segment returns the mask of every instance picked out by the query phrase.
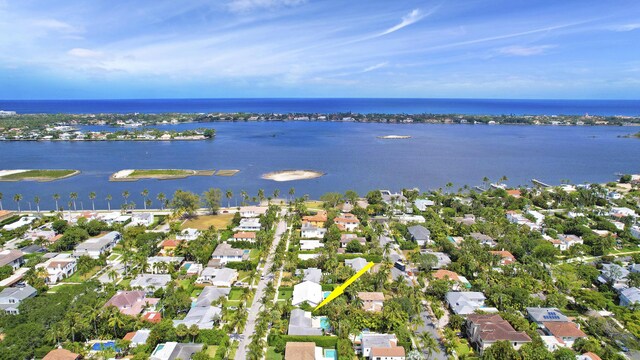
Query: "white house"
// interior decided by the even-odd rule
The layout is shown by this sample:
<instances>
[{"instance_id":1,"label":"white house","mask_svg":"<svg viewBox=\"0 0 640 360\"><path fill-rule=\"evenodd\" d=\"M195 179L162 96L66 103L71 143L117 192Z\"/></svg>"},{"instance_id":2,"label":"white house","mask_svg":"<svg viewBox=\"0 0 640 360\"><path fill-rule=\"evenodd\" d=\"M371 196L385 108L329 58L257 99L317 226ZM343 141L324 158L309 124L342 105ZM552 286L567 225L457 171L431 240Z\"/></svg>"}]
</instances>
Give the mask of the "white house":
<instances>
[{"instance_id":1,"label":"white house","mask_svg":"<svg viewBox=\"0 0 640 360\"><path fill-rule=\"evenodd\" d=\"M176 236L176 239L179 240L192 241L197 239L201 234L200 230L195 229L191 228L187 228L182 231L180 235Z\"/></svg>"},{"instance_id":2,"label":"white house","mask_svg":"<svg viewBox=\"0 0 640 360\"><path fill-rule=\"evenodd\" d=\"M315 250L315 249L324 247L324 244L319 240L300 240L300 249L304 251L307 250Z\"/></svg>"},{"instance_id":3,"label":"white house","mask_svg":"<svg viewBox=\"0 0 640 360\"><path fill-rule=\"evenodd\" d=\"M147 263L149 267L153 274L163 273L167 273L170 266L177 267L184 261L184 257L162 256L155 256L147 258Z\"/></svg>"},{"instance_id":4,"label":"white house","mask_svg":"<svg viewBox=\"0 0 640 360\"><path fill-rule=\"evenodd\" d=\"M326 232L326 228L318 227L314 225L310 222L306 222L302 224L301 231L301 238L317 238L315 239L323 238Z\"/></svg>"},{"instance_id":5,"label":"white house","mask_svg":"<svg viewBox=\"0 0 640 360\"><path fill-rule=\"evenodd\" d=\"M259 218L242 218L240 221L239 226L234 229L236 231L260 231L261 227L260 221Z\"/></svg>"},{"instance_id":6,"label":"white house","mask_svg":"<svg viewBox=\"0 0 640 360\"><path fill-rule=\"evenodd\" d=\"M151 226L154 222L154 217L152 213L148 212L144 212L142 213L134 213L131 218L131 222L128 224L131 226L147 226L145 227Z\"/></svg>"},{"instance_id":7,"label":"white house","mask_svg":"<svg viewBox=\"0 0 640 360\"><path fill-rule=\"evenodd\" d=\"M237 280L238 276L238 272L234 269L226 268L219 268L208 267L203 270L198 278L197 277L196 283L202 284L207 283L219 287L231 287L233 283Z\"/></svg>"},{"instance_id":8,"label":"white house","mask_svg":"<svg viewBox=\"0 0 640 360\"><path fill-rule=\"evenodd\" d=\"M323 299L323 295L322 288L320 284L309 281L304 281L294 286L293 294L292 305L296 306L306 302L310 305L314 307L318 305Z\"/></svg>"},{"instance_id":9,"label":"white house","mask_svg":"<svg viewBox=\"0 0 640 360\"><path fill-rule=\"evenodd\" d=\"M148 294L152 293L161 288L164 289L171 280L171 275L167 274L138 274L130 283L131 289L140 288Z\"/></svg>"},{"instance_id":10,"label":"white house","mask_svg":"<svg viewBox=\"0 0 640 360\"><path fill-rule=\"evenodd\" d=\"M487 312L497 312L496 308L490 308L484 307L484 302L486 298L482 292L448 292L445 297L449 306L454 313L460 315L466 315L474 313L477 310L481 310Z\"/></svg>"},{"instance_id":11,"label":"white house","mask_svg":"<svg viewBox=\"0 0 640 360\"><path fill-rule=\"evenodd\" d=\"M526 213L532 216L535 220L534 222L538 225L542 225L545 219L545 215L537 211L533 210L527 210Z\"/></svg>"},{"instance_id":12,"label":"white house","mask_svg":"<svg viewBox=\"0 0 640 360\"><path fill-rule=\"evenodd\" d=\"M238 249L232 248L231 244L222 243L217 246L212 255L212 259L218 259L221 264L225 264L229 262L234 262L246 260L248 256L246 251L242 249Z\"/></svg>"},{"instance_id":13,"label":"white house","mask_svg":"<svg viewBox=\"0 0 640 360\"><path fill-rule=\"evenodd\" d=\"M36 268L43 268L47 273L47 277L46 282L49 284L55 284L60 281L72 275L76 271L77 265L77 260L68 254L59 254L54 257L48 260L43 263L36 265Z\"/></svg>"},{"instance_id":14,"label":"white house","mask_svg":"<svg viewBox=\"0 0 640 360\"><path fill-rule=\"evenodd\" d=\"M121 234L117 231L113 231L103 236L99 237L91 238L77 245L74 252L73 251L73 256L77 258L81 256L88 256L94 259L98 259L101 254L109 252L119 242L121 238Z\"/></svg>"},{"instance_id":15,"label":"white house","mask_svg":"<svg viewBox=\"0 0 640 360\"><path fill-rule=\"evenodd\" d=\"M361 340L360 352L365 359L373 360L382 359L390 359L394 360L405 359L405 352L404 347L398 345L397 337L393 334L362 333Z\"/></svg>"},{"instance_id":16,"label":"white house","mask_svg":"<svg viewBox=\"0 0 640 360\"><path fill-rule=\"evenodd\" d=\"M256 239L256 232L236 232L231 239L228 240L232 241L243 241L253 243L255 243Z\"/></svg>"},{"instance_id":17,"label":"white house","mask_svg":"<svg viewBox=\"0 0 640 360\"><path fill-rule=\"evenodd\" d=\"M241 207L239 212L242 218L253 218L258 217L261 215L265 214L268 209L268 207L264 206L244 206L246 207Z\"/></svg>"},{"instance_id":18,"label":"white house","mask_svg":"<svg viewBox=\"0 0 640 360\"><path fill-rule=\"evenodd\" d=\"M434 206L434 201L426 199L418 199L416 200L415 200L414 204L419 211L426 211L427 207Z\"/></svg>"},{"instance_id":19,"label":"white house","mask_svg":"<svg viewBox=\"0 0 640 360\"><path fill-rule=\"evenodd\" d=\"M19 305L24 299L36 296L38 290L28 285L22 287L18 287L6 288L0 292L0 309L4 311L8 314L14 315L19 314Z\"/></svg>"},{"instance_id":20,"label":"white house","mask_svg":"<svg viewBox=\"0 0 640 360\"><path fill-rule=\"evenodd\" d=\"M0 252L0 266L8 265L12 267L14 271L19 268L24 264L24 252L17 250L4 250Z\"/></svg>"}]
</instances>

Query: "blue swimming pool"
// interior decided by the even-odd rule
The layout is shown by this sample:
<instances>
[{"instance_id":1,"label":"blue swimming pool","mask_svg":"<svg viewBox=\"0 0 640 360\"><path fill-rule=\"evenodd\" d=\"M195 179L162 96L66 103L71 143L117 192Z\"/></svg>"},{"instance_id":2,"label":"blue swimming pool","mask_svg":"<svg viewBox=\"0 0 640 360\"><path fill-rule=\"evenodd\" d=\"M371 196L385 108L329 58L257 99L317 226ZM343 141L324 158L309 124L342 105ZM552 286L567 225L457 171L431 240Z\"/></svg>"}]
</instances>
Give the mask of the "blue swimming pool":
<instances>
[{"instance_id":1,"label":"blue swimming pool","mask_svg":"<svg viewBox=\"0 0 640 360\"><path fill-rule=\"evenodd\" d=\"M116 345L114 341L106 341L108 342L100 343L94 343L91 349L95 351L100 351L108 349L118 350L116 349Z\"/></svg>"},{"instance_id":2,"label":"blue swimming pool","mask_svg":"<svg viewBox=\"0 0 640 360\"><path fill-rule=\"evenodd\" d=\"M320 327L326 332L330 331L331 328L329 320L327 317L321 317L320 320Z\"/></svg>"},{"instance_id":3,"label":"blue swimming pool","mask_svg":"<svg viewBox=\"0 0 640 360\"><path fill-rule=\"evenodd\" d=\"M325 359L327 358L335 360L337 360L337 351L334 349L325 349L324 351L324 355Z\"/></svg>"},{"instance_id":4,"label":"blue swimming pool","mask_svg":"<svg viewBox=\"0 0 640 360\"><path fill-rule=\"evenodd\" d=\"M326 299L328 297L331 292L332 291L324 291L323 294L323 299Z\"/></svg>"}]
</instances>

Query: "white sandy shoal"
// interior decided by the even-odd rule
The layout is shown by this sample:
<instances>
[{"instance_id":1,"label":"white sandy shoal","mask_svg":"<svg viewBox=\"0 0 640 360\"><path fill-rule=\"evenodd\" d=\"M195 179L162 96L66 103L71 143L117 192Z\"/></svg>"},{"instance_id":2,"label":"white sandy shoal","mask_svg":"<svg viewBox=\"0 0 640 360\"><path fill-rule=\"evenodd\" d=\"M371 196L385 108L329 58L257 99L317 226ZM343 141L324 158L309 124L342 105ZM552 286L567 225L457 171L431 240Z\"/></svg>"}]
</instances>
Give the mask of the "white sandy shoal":
<instances>
[{"instance_id":1,"label":"white sandy shoal","mask_svg":"<svg viewBox=\"0 0 640 360\"><path fill-rule=\"evenodd\" d=\"M3 177L9 175L26 172L30 170L19 169L15 170L0 170L0 177Z\"/></svg>"},{"instance_id":2,"label":"white sandy shoal","mask_svg":"<svg viewBox=\"0 0 640 360\"><path fill-rule=\"evenodd\" d=\"M113 174L112 177L117 179L120 178L125 178L132 174L135 171L132 169L124 169L126 170L121 170Z\"/></svg>"},{"instance_id":3,"label":"white sandy shoal","mask_svg":"<svg viewBox=\"0 0 640 360\"><path fill-rule=\"evenodd\" d=\"M321 172L308 170L291 170L289 171L281 171L269 173L262 176L263 179L271 180L279 182L299 180L310 179L316 178L325 175Z\"/></svg>"},{"instance_id":4,"label":"white sandy shoal","mask_svg":"<svg viewBox=\"0 0 640 360\"><path fill-rule=\"evenodd\" d=\"M382 136L379 138L384 139L407 139L411 138L411 136L403 135L385 135L387 136Z\"/></svg>"}]
</instances>

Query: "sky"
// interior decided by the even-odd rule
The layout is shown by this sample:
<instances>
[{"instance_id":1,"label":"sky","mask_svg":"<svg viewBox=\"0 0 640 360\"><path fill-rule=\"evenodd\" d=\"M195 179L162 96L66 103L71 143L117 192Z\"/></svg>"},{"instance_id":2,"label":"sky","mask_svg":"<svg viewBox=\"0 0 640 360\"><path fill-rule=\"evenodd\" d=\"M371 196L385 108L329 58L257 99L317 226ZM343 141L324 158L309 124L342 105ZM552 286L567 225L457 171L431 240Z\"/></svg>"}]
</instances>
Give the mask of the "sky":
<instances>
[{"instance_id":1,"label":"sky","mask_svg":"<svg viewBox=\"0 0 640 360\"><path fill-rule=\"evenodd\" d=\"M640 99L640 2L636 0L458 0L454 1L352 0L144 0L121 2L101 0L0 0L0 99L249 98L313 97L506 98L579 99Z\"/></svg>"}]
</instances>

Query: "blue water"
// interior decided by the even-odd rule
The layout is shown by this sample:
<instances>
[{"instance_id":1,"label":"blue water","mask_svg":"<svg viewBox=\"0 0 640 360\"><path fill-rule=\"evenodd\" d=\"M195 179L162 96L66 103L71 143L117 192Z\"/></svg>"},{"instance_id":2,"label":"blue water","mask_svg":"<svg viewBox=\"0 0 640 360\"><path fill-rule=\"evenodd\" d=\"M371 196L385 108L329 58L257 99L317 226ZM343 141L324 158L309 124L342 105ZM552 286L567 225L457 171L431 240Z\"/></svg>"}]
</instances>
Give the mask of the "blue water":
<instances>
[{"instance_id":1,"label":"blue water","mask_svg":"<svg viewBox=\"0 0 640 360\"><path fill-rule=\"evenodd\" d=\"M94 343L91 350L98 351L110 349L116 350L116 345L114 341L107 341L109 342L99 343Z\"/></svg>"},{"instance_id":2,"label":"blue water","mask_svg":"<svg viewBox=\"0 0 640 360\"><path fill-rule=\"evenodd\" d=\"M331 331L330 330L331 328L329 320L327 317L321 317L320 322L320 327L325 330L325 332Z\"/></svg>"},{"instance_id":3,"label":"blue water","mask_svg":"<svg viewBox=\"0 0 640 360\"><path fill-rule=\"evenodd\" d=\"M324 357L327 358L333 359L337 359L337 351L334 349L325 349L324 352Z\"/></svg>"},{"instance_id":4,"label":"blue water","mask_svg":"<svg viewBox=\"0 0 640 360\"><path fill-rule=\"evenodd\" d=\"M157 99L135 100L0 100L0 110L9 110L21 113L131 113L135 112L148 113L175 112L196 113L205 112L243 112L266 113L328 113L345 112L368 113L401 113L414 114L418 113L475 114L501 115L505 114L554 115L583 115L587 113L594 115L619 115L636 116L640 115L640 100L526 100L504 99L404 99L400 98L388 99L360 99L356 98L344 99L319 99Z\"/></svg>"},{"instance_id":5,"label":"blue water","mask_svg":"<svg viewBox=\"0 0 640 360\"><path fill-rule=\"evenodd\" d=\"M323 299L326 299L331 293L331 291L324 291L323 294Z\"/></svg>"},{"instance_id":6,"label":"blue water","mask_svg":"<svg viewBox=\"0 0 640 360\"><path fill-rule=\"evenodd\" d=\"M77 169L83 171L80 175L64 180L45 183L25 182L0 182L4 208L16 209L12 194L23 194L22 209L35 208L33 197L40 196L42 209L53 209L53 193L61 194L60 204L66 208L70 191L79 193L77 208L91 209L88 192L97 191L96 207L107 209L106 194L113 195L112 209L119 209L123 200L120 194L128 190L138 209L142 207L141 190L148 189L155 207L160 207L155 196L160 192L170 195L178 188L200 193L211 187L233 190L232 206L238 204L240 191L244 190L254 197L261 188L269 195L279 188L282 198L293 186L297 197L308 193L313 199L328 191L342 192L352 189L364 195L369 190L382 188L394 190L417 187L424 191L444 187L449 182L453 182L455 190L465 185L480 185L485 175L494 181L506 174L509 185L529 185L532 178L557 185L565 178L575 183L612 181L616 179L615 173L640 173L640 139L618 137L640 130L632 127L593 127L382 124L301 122L254 123L221 123L168 125L164 128L184 129L202 126L213 126L219 135L212 141L174 142L0 142L0 169L48 168ZM138 168L237 169L241 171L233 177L194 177L171 181L144 180L136 182L108 182L109 175L120 170ZM325 176L316 179L279 183L261 179L261 174L282 169L313 169L325 172ZM389 134L411 135L409 140L381 140L377 136Z\"/></svg>"}]
</instances>

